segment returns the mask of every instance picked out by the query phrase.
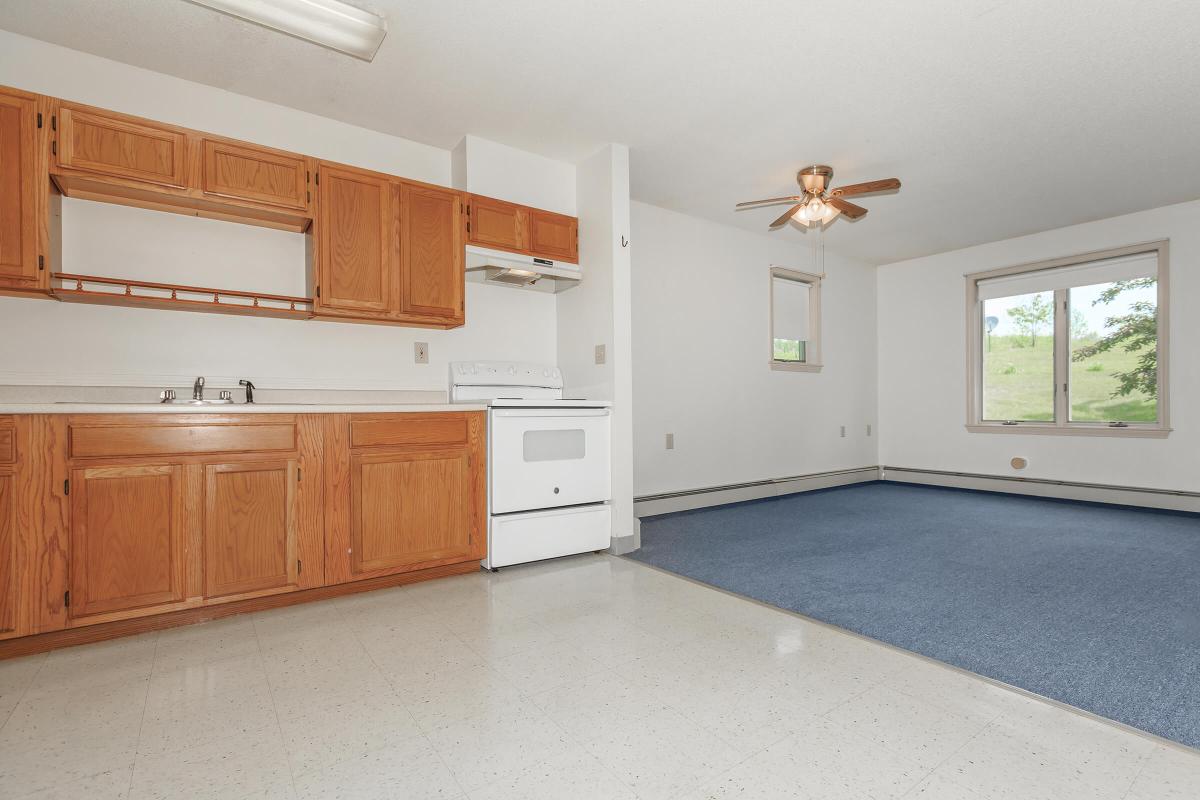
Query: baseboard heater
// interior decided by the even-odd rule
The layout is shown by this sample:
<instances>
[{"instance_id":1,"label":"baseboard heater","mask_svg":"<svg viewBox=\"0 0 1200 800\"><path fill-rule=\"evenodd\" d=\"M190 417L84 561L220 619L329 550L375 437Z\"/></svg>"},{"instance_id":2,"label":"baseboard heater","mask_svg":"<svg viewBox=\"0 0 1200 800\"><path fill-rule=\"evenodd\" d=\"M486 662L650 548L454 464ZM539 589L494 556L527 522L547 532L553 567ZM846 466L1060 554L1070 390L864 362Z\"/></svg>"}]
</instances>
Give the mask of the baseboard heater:
<instances>
[{"instance_id":1,"label":"baseboard heater","mask_svg":"<svg viewBox=\"0 0 1200 800\"><path fill-rule=\"evenodd\" d=\"M636 516L647 516L776 496L791 493L788 489L788 484L796 484L795 492L805 491L800 485L811 484L810 490L875 480L879 480L879 468L875 466L862 467L813 473L769 479L638 496L634 498ZM716 495L733 495L719 500Z\"/></svg>"},{"instance_id":2,"label":"baseboard heater","mask_svg":"<svg viewBox=\"0 0 1200 800\"><path fill-rule=\"evenodd\" d=\"M1019 493L1061 499L1158 508L1196 512L1200 512L1200 492L1051 479L889 466L879 466L881 478L886 481L905 482L926 485L938 485L992 491L1013 491ZM1009 484L994 489L968 485L972 481L988 482L994 484ZM1066 491L1052 491L1057 488Z\"/></svg>"},{"instance_id":3,"label":"baseboard heater","mask_svg":"<svg viewBox=\"0 0 1200 800\"><path fill-rule=\"evenodd\" d=\"M879 479L901 483L948 486L986 491L1006 491L1051 498L1200 512L1200 492L1049 479L890 466L870 466L660 493L634 497L636 516L646 516L775 496L790 483L816 483L812 488L824 488ZM713 495L733 493L735 497L717 500ZM973 481L992 485L988 486L969 485Z\"/></svg>"}]
</instances>

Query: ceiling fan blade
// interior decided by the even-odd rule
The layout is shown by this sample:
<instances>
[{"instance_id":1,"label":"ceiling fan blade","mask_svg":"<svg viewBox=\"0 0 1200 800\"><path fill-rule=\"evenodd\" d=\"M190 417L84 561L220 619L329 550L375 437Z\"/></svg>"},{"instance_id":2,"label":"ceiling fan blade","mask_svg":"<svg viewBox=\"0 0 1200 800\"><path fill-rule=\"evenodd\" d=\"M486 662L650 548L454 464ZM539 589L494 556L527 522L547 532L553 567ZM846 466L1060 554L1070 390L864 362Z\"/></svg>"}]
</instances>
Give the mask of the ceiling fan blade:
<instances>
[{"instance_id":1,"label":"ceiling fan blade","mask_svg":"<svg viewBox=\"0 0 1200 800\"><path fill-rule=\"evenodd\" d=\"M736 204L735 208L741 208L781 203L786 202L794 202L803 198L797 196L784 197L752 201L749 201Z\"/></svg>"},{"instance_id":2,"label":"ceiling fan blade","mask_svg":"<svg viewBox=\"0 0 1200 800\"><path fill-rule=\"evenodd\" d=\"M868 213L868 209L841 199L838 197L829 197L825 202L844 214L851 219L856 219L860 218Z\"/></svg>"},{"instance_id":3,"label":"ceiling fan blade","mask_svg":"<svg viewBox=\"0 0 1200 800\"><path fill-rule=\"evenodd\" d=\"M769 227L773 228L778 227L784 224L804 205L801 203L793 206L786 212L770 224Z\"/></svg>"},{"instance_id":4,"label":"ceiling fan blade","mask_svg":"<svg viewBox=\"0 0 1200 800\"><path fill-rule=\"evenodd\" d=\"M833 197L852 196L887 191L900 189L901 184L900 180L896 178L884 179L849 185L833 189L829 194Z\"/></svg>"}]
</instances>

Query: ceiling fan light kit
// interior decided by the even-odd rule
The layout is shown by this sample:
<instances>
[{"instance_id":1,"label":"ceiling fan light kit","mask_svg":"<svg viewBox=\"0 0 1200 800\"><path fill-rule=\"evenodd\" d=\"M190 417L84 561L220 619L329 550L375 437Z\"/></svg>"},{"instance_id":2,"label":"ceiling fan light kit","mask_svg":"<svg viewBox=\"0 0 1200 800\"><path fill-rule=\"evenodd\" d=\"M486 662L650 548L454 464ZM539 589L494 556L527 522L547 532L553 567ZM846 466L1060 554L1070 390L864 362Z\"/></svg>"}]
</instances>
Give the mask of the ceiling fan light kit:
<instances>
[{"instance_id":1,"label":"ceiling fan light kit","mask_svg":"<svg viewBox=\"0 0 1200 800\"><path fill-rule=\"evenodd\" d=\"M843 199L846 197L898 190L902 184L897 178L891 178L854 184L830 190L829 186L832 180L833 169L826 165L810 165L797 172L797 180L804 194L738 203L734 210L762 207L784 203L792 204L789 210L772 222L769 227L773 229L784 225L789 221L795 221L807 227L815 224L824 227L842 214L852 220L859 219L867 213L868 209Z\"/></svg>"}]
</instances>

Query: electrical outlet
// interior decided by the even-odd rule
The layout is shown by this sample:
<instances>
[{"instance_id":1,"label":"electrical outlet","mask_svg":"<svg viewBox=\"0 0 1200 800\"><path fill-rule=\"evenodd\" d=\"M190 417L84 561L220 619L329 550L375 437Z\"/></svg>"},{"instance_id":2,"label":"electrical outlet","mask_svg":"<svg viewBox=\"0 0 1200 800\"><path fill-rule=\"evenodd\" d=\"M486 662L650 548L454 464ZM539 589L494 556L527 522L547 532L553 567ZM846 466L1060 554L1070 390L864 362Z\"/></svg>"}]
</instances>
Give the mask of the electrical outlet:
<instances>
[{"instance_id":1,"label":"electrical outlet","mask_svg":"<svg viewBox=\"0 0 1200 800\"><path fill-rule=\"evenodd\" d=\"M595 353L594 360L596 365L602 365L606 363L606 346L603 344L599 344L595 346Z\"/></svg>"},{"instance_id":2,"label":"electrical outlet","mask_svg":"<svg viewBox=\"0 0 1200 800\"><path fill-rule=\"evenodd\" d=\"M424 342L416 342L414 348L415 364L429 364L429 356L428 343Z\"/></svg>"},{"instance_id":3,"label":"electrical outlet","mask_svg":"<svg viewBox=\"0 0 1200 800\"><path fill-rule=\"evenodd\" d=\"M667 450L671 450L675 449L674 433L665 433L665 446Z\"/></svg>"},{"instance_id":4,"label":"electrical outlet","mask_svg":"<svg viewBox=\"0 0 1200 800\"><path fill-rule=\"evenodd\" d=\"M844 426L840 426L840 437L845 439L846 435L846 426L842 425Z\"/></svg>"},{"instance_id":5,"label":"electrical outlet","mask_svg":"<svg viewBox=\"0 0 1200 800\"><path fill-rule=\"evenodd\" d=\"M872 436L872 425L867 423L866 428L866 434L868 437Z\"/></svg>"}]
</instances>

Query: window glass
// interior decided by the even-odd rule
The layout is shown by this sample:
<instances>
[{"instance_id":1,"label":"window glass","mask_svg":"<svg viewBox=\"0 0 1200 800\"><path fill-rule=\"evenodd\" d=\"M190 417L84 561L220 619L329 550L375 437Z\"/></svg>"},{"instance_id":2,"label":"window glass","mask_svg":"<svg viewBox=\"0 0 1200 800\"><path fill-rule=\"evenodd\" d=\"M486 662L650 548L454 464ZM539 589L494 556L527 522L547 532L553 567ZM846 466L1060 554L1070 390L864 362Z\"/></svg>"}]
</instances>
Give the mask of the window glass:
<instances>
[{"instance_id":1,"label":"window glass","mask_svg":"<svg viewBox=\"0 0 1200 800\"><path fill-rule=\"evenodd\" d=\"M1157 282L1154 276L1069 288L1070 338L1070 420L1086 422L1157 422Z\"/></svg>"},{"instance_id":2,"label":"window glass","mask_svg":"<svg viewBox=\"0 0 1200 800\"><path fill-rule=\"evenodd\" d=\"M983 303L982 369L983 419L987 421L1054 421L1054 294L1051 290L1033 293L987 299Z\"/></svg>"},{"instance_id":3,"label":"window glass","mask_svg":"<svg viewBox=\"0 0 1200 800\"><path fill-rule=\"evenodd\" d=\"M777 361L803 363L807 362L807 351L810 338L810 287L808 283L776 276L772 276L772 323L773 359Z\"/></svg>"}]
</instances>

